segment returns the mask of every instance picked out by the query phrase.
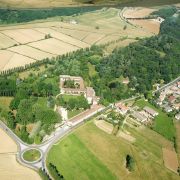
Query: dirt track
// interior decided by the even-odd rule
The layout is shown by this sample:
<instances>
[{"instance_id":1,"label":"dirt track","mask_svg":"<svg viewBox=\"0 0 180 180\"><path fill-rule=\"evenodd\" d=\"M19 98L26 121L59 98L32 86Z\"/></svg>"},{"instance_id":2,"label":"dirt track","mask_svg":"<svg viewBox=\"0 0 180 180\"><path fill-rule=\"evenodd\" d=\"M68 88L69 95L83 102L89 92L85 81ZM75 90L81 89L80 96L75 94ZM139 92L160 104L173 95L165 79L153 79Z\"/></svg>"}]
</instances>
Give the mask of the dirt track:
<instances>
[{"instance_id":1,"label":"dirt track","mask_svg":"<svg viewBox=\"0 0 180 180\"><path fill-rule=\"evenodd\" d=\"M163 155L164 165L169 169L175 172L176 174L177 172L178 166L179 166L176 152L165 148L161 149L163 150Z\"/></svg>"}]
</instances>

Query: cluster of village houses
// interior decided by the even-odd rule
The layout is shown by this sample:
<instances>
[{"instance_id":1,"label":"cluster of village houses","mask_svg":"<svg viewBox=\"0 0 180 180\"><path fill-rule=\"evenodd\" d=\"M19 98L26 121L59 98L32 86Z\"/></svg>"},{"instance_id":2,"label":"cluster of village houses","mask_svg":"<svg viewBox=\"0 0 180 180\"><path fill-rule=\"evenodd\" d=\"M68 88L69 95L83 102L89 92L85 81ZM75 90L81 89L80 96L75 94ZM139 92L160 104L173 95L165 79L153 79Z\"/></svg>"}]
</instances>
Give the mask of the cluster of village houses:
<instances>
[{"instance_id":1,"label":"cluster of village houses","mask_svg":"<svg viewBox=\"0 0 180 180\"><path fill-rule=\"evenodd\" d=\"M88 103L94 105L94 104L98 104L99 99L100 98L96 96L94 89L91 87L86 87L84 83L84 81L82 77L78 76L60 75L60 90L61 94L76 95L83 95L87 99ZM173 111L177 111L177 113L175 117L178 121L180 118L180 113L178 112L180 107L180 81L177 82L163 89L160 93L160 95L157 101L157 103L164 111L168 113ZM116 107L116 109L120 114L124 116L129 112L134 119L144 124L151 124L152 120L159 114L155 110L151 108L146 106L141 110L131 108L122 103L117 103L115 107ZM65 81L69 81L68 80L72 81L76 84L75 88L68 88L64 86Z\"/></svg>"},{"instance_id":2,"label":"cluster of village houses","mask_svg":"<svg viewBox=\"0 0 180 180\"><path fill-rule=\"evenodd\" d=\"M158 105L167 113L169 113L173 111L176 112L175 117L178 120L180 120L180 111L179 113L180 105L180 81L178 81L169 86L168 86L161 91L160 94L159 98L157 100L157 105ZM125 103L120 102L115 105L117 113L118 112L124 116L128 114L128 113L137 121L146 125L151 124L153 119L158 115L158 112L151 108L147 106L146 106L141 110L135 107L136 108L129 107L124 104Z\"/></svg>"},{"instance_id":3,"label":"cluster of village houses","mask_svg":"<svg viewBox=\"0 0 180 180\"><path fill-rule=\"evenodd\" d=\"M175 118L178 120L180 120L180 111L179 113L180 105L180 81L176 82L169 86L163 89L160 93L160 95L158 99L157 100L157 105L158 105L163 109L164 109L165 112L169 113L174 111L175 112L176 112Z\"/></svg>"},{"instance_id":4,"label":"cluster of village houses","mask_svg":"<svg viewBox=\"0 0 180 180\"><path fill-rule=\"evenodd\" d=\"M121 103L117 103L116 105L116 109L120 114L124 116L128 113L130 113L133 118L137 121L146 125L151 123L154 118L158 115L158 112L157 112L151 108L146 106L141 110L136 110L125 105L126 104Z\"/></svg>"}]
</instances>

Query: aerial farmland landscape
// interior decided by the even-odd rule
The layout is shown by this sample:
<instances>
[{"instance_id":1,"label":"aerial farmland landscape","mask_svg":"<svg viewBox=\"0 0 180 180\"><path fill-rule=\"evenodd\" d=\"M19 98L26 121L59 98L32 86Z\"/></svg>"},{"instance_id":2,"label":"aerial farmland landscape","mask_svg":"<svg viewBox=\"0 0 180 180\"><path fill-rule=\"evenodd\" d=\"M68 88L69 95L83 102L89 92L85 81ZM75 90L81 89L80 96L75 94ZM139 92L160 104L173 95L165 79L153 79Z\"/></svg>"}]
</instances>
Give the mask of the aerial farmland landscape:
<instances>
[{"instance_id":1,"label":"aerial farmland landscape","mask_svg":"<svg viewBox=\"0 0 180 180\"><path fill-rule=\"evenodd\" d=\"M0 180L85 180L178 180L180 176L180 30L180 2L176 0L116 0L112 1L100 0L69 0L65 1L57 0L0 0Z\"/></svg>"}]
</instances>

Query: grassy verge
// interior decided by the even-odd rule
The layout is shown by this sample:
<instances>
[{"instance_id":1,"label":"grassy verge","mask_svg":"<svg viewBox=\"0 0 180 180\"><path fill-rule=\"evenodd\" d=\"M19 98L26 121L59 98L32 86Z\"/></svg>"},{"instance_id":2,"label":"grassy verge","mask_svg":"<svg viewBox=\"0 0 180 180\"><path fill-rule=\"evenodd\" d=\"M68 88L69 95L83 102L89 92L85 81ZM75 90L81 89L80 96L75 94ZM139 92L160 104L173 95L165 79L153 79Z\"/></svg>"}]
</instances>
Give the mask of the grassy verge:
<instances>
[{"instance_id":1,"label":"grassy verge","mask_svg":"<svg viewBox=\"0 0 180 180\"><path fill-rule=\"evenodd\" d=\"M68 119L69 119L79 114L85 110L80 109L78 110L76 110L68 111Z\"/></svg>"},{"instance_id":2,"label":"grassy verge","mask_svg":"<svg viewBox=\"0 0 180 180\"><path fill-rule=\"evenodd\" d=\"M40 169L39 169L38 173L40 176L42 180L49 180L49 178L47 174L45 174L45 172Z\"/></svg>"},{"instance_id":3,"label":"grassy verge","mask_svg":"<svg viewBox=\"0 0 180 180\"><path fill-rule=\"evenodd\" d=\"M30 161L31 162L35 161L39 159L41 155L39 151L34 149L30 149L32 150L29 150L25 152L24 151L23 157L26 161Z\"/></svg>"},{"instance_id":4,"label":"grassy verge","mask_svg":"<svg viewBox=\"0 0 180 180\"><path fill-rule=\"evenodd\" d=\"M175 137L175 128L173 123L173 119L170 117L168 117L168 115L160 109L155 107L149 103L149 102L142 99L141 99L137 101L136 101L135 105L139 106L141 108L145 107L146 106L147 106L153 109L159 113L159 115L155 117L155 121L154 123L153 130L154 130L165 137L170 140L173 140L173 137Z\"/></svg>"}]
</instances>

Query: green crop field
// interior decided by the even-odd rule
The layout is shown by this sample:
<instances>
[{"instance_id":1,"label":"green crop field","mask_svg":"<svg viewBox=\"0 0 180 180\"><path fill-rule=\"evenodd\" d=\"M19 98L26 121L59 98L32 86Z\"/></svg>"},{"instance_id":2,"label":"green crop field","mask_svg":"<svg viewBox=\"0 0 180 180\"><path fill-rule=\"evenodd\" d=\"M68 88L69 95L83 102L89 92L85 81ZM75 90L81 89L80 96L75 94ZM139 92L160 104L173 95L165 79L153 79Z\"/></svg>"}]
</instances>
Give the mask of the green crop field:
<instances>
[{"instance_id":1,"label":"green crop field","mask_svg":"<svg viewBox=\"0 0 180 180\"><path fill-rule=\"evenodd\" d=\"M105 165L90 151L86 147L80 140L76 135L72 134L69 137L63 140L58 144L54 146L53 147L49 153L48 162L52 162L57 166L58 170L62 173L66 180L67 179L102 179L104 180L115 179L115 178Z\"/></svg>"},{"instance_id":2,"label":"green crop field","mask_svg":"<svg viewBox=\"0 0 180 180\"><path fill-rule=\"evenodd\" d=\"M131 180L138 179L160 179L167 180L171 179L175 180L178 179L178 176L172 173L164 167L163 163L162 152L162 147L166 147L172 150L173 146L172 143L161 136L157 133L147 128L139 129L138 130L131 128L125 126L125 129L130 132L132 136L136 138L136 142L132 144L125 140L115 136L107 134L95 126L95 124L91 121L76 130L71 134L63 139L53 146L48 155L47 163L52 163L56 166L58 170L67 180L72 179L96 179L100 180L109 179L119 179L119 178ZM125 166L125 158L128 153L129 154L134 157L135 163L134 172L133 170L130 174L127 170Z\"/></svg>"},{"instance_id":3,"label":"green crop field","mask_svg":"<svg viewBox=\"0 0 180 180\"><path fill-rule=\"evenodd\" d=\"M168 117L168 115L160 109L157 108L152 105L148 102L142 99L137 101L136 101L135 105L140 106L138 107L142 108L146 106L150 107L159 113L159 115L155 117L155 122L153 128L154 130L165 137L170 140L173 140L173 137L175 137L175 128L173 123L173 119L170 117Z\"/></svg>"}]
</instances>

